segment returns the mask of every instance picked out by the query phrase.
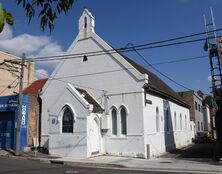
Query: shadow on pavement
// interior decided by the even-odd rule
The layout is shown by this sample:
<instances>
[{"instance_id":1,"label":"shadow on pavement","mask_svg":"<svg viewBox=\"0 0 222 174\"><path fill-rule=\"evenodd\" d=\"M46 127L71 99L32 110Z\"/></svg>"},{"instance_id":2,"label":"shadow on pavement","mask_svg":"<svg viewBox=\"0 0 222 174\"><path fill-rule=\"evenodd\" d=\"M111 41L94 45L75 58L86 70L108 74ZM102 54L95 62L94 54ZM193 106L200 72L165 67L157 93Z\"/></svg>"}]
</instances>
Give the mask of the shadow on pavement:
<instances>
[{"instance_id":1,"label":"shadow on pavement","mask_svg":"<svg viewBox=\"0 0 222 174\"><path fill-rule=\"evenodd\" d=\"M217 165L221 165L221 163L215 162L212 159L213 155L213 151L214 145L213 143L201 143L197 144L193 144L189 146L179 149L174 150L174 151L167 153L161 156L162 158L166 158L183 159L189 161L196 161L204 163L208 163Z\"/></svg>"}]
</instances>

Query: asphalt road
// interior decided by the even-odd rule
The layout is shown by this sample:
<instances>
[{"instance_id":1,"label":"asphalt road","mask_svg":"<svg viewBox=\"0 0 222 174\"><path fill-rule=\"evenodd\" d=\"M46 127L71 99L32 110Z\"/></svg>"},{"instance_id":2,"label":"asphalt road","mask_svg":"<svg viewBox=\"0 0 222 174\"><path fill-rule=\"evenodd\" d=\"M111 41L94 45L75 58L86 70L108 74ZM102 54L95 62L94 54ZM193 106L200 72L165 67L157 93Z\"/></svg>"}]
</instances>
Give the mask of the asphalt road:
<instances>
[{"instance_id":1,"label":"asphalt road","mask_svg":"<svg viewBox=\"0 0 222 174\"><path fill-rule=\"evenodd\" d=\"M86 167L72 166L68 166L60 164L54 164L44 163L37 161L23 159L19 159L4 157L0 157L0 174L118 174L168 174L172 174L169 172L163 172L143 171L137 171L117 169L93 168Z\"/></svg>"},{"instance_id":2,"label":"asphalt road","mask_svg":"<svg viewBox=\"0 0 222 174\"><path fill-rule=\"evenodd\" d=\"M193 144L187 147L177 150L174 151L166 154L160 157L173 158L209 158L211 159L213 155L213 150L214 144L212 143L200 143L198 144Z\"/></svg>"}]
</instances>

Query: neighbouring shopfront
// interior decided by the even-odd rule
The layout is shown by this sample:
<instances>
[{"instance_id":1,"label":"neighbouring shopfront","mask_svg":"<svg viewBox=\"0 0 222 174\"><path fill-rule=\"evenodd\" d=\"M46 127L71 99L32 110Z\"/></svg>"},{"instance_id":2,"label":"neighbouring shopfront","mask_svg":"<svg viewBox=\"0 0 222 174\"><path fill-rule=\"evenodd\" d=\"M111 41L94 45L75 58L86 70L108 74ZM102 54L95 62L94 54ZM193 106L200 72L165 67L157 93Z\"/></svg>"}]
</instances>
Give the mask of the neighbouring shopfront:
<instances>
[{"instance_id":1,"label":"neighbouring shopfront","mask_svg":"<svg viewBox=\"0 0 222 174\"><path fill-rule=\"evenodd\" d=\"M5 149L15 149L16 141L17 120L18 118L18 95L12 95L8 96L4 96L0 97L0 148ZM27 146L27 140L28 132L27 134L28 128L28 111L29 107L28 100L28 96L24 95L23 94L22 103L22 112L21 125L20 148L22 149Z\"/></svg>"}]
</instances>

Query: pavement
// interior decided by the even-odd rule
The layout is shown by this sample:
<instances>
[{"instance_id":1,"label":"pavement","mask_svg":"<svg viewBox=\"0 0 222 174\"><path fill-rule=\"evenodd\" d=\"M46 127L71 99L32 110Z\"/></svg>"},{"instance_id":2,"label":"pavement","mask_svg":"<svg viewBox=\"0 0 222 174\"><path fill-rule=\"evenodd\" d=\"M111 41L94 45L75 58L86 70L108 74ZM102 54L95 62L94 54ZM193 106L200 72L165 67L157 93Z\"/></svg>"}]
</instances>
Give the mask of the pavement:
<instances>
[{"instance_id":1,"label":"pavement","mask_svg":"<svg viewBox=\"0 0 222 174\"><path fill-rule=\"evenodd\" d=\"M117 168L120 170L132 170L153 171L166 172L185 173L183 172L190 173L198 173L205 174L205 173L209 174L222 173L222 161L218 162L214 162L209 158L170 158L164 157L149 159L142 159L125 157L109 156L108 155L98 156L92 158L80 159L76 159L69 157L61 157L51 156L46 154L40 153L35 153L32 151L23 153L19 156L13 156L12 152L0 150L0 156L6 156L14 158L21 158L31 160L37 160L42 162L62 164L72 166L79 166L99 168Z\"/></svg>"}]
</instances>

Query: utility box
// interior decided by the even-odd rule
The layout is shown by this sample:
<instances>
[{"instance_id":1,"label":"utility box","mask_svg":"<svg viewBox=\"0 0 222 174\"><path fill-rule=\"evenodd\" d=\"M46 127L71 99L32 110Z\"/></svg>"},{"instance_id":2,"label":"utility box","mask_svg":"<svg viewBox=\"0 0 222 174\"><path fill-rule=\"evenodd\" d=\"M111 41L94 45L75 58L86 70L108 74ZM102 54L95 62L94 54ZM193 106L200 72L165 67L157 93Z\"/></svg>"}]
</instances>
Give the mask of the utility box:
<instances>
[{"instance_id":1,"label":"utility box","mask_svg":"<svg viewBox=\"0 0 222 174\"><path fill-rule=\"evenodd\" d=\"M110 120L110 115L103 115L101 118L101 129L105 129L106 130L110 129L111 125L110 121L111 119Z\"/></svg>"}]
</instances>

